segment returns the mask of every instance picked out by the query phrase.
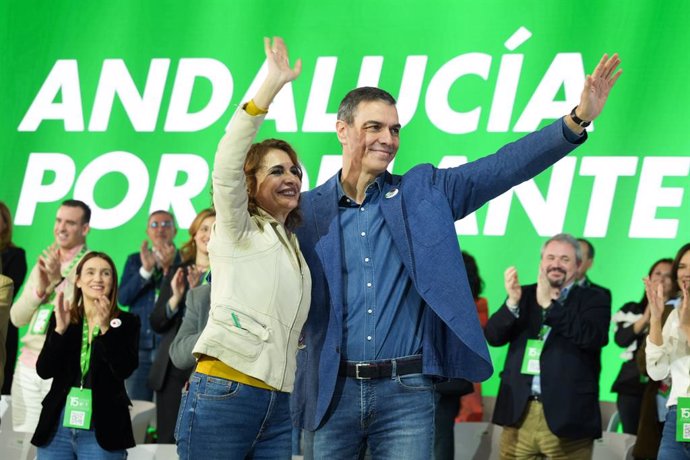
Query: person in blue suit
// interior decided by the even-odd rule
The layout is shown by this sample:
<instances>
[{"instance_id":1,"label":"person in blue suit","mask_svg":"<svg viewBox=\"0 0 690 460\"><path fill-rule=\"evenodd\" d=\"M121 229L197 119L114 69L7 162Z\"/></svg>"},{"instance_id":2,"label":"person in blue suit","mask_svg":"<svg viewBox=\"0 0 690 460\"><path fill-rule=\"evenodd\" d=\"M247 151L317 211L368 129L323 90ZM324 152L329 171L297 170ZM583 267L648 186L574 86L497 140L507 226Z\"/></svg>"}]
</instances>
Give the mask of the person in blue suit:
<instances>
[{"instance_id":1,"label":"person in blue suit","mask_svg":"<svg viewBox=\"0 0 690 460\"><path fill-rule=\"evenodd\" d=\"M456 168L440 169L422 163L401 176L386 171L398 151L401 129L394 97L379 88L357 88L346 95L338 110L336 133L342 148L343 168L324 184L302 195L303 226L296 231L313 279L311 308L298 352L296 381L292 399L292 423L307 430L311 445L306 451L316 458L358 458L369 448L373 458L426 459L433 457L435 394L433 390L434 378L463 378L475 382L489 379L493 369L468 282L453 223L476 210L486 202L545 170L586 140L585 127L600 114L620 73L618 56L603 56L592 75L587 76L579 104L572 112L548 126L500 149L497 153Z\"/></svg>"},{"instance_id":2,"label":"person in blue suit","mask_svg":"<svg viewBox=\"0 0 690 460\"><path fill-rule=\"evenodd\" d=\"M126 261L121 280L118 301L122 305L128 307L130 312L138 316L144 327L140 327L138 367L125 382L129 397L134 400L153 401L153 390L148 384L148 377L156 355L161 338L150 326L149 318L153 311L164 279L171 267L180 265L180 256L174 245L173 240L176 234L176 228L173 215L165 210L157 210L150 214L147 222L146 233L148 239L142 242L139 251L129 255Z\"/></svg>"}]
</instances>

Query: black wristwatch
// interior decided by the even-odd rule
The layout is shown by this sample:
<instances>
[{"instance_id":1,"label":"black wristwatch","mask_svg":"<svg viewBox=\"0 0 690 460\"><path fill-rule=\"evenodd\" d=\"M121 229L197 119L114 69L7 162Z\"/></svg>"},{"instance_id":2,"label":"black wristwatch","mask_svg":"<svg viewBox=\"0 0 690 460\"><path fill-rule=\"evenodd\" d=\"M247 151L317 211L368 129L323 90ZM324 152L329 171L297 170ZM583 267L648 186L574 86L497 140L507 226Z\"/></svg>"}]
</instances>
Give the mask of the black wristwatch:
<instances>
[{"instance_id":1,"label":"black wristwatch","mask_svg":"<svg viewBox=\"0 0 690 460\"><path fill-rule=\"evenodd\" d=\"M579 106L575 106L572 110L570 114L571 119L578 125L583 128L584 128L588 127L591 123L591 121L585 121L579 118L576 114L576 110Z\"/></svg>"}]
</instances>

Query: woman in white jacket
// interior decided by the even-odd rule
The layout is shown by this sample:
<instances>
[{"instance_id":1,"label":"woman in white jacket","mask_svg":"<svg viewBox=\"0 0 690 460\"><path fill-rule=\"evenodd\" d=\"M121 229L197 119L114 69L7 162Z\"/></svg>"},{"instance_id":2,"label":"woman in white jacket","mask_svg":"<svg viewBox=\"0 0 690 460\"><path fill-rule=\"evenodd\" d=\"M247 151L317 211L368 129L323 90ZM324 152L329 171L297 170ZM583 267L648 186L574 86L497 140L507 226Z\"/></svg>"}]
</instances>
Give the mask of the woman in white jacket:
<instances>
[{"instance_id":1,"label":"woman in white jacket","mask_svg":"<svg viewBox=\"0 0 690 460\"><path fill-rule=\"evenodd\" d=\"M646 355L647 372L652 379L659 381L671 374L671 390L667 403L668 411L662 435L661 443L657 458L667 460L690 458L690 442L676 441L678 408L686 399L688 403L685 407L690 407L690 260L690 242L679 250L673 262L672 273L674 284L680 291L679 307L670 313L662 329L661 323L664 306L662 285L652 285L648 277L644 280L651 313L649 334L647 338ZM690 435L685 438L690 441Z\"/></svg>"},{"instance_id":2,"label":"woman in white jacket","mask_svg":"<svg viewBox=\"0 0 690 460\"><path fill-rule=\"evenodd\" d=\"M298 342L310 305L311 276L292 230L299 221L298 209L302 173L295 152L286 142L274 139L252 144L271 102L283 86L297 77L301 69L300 61L290 67L286 46L281 38L274 38L273 44L266 38L264 44L268 68L266 79L252 100L237 109L215 154L213 177L213 199L217 218L208 247L213 276L209 320L193 351L198 362L181 402L176 431L178 453L181 459L233 459L256 458L291 459L291 431L289 395L293 388Z\"/></svg>"}]
</instances>

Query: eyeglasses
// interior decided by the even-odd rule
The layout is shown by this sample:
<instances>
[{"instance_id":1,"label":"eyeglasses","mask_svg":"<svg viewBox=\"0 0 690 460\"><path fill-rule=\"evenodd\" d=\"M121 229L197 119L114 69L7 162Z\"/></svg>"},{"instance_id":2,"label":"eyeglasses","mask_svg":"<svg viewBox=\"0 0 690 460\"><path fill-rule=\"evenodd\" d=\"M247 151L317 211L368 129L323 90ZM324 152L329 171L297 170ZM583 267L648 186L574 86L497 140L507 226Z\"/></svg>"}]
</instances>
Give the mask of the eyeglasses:
<instances>
[{"instance_id":1,"label":"eyeglasses","mask_svg":"<svg viewBox=\"0 0 690 460\"><path fill-rule=\"evenodd\" d=\"M172 228L174 225L172 221L170 220L167 220L163 221L159 221L161 222L156 221L152 221L149 225L151 228L155 229L159 227L166 228Z\"/></svg>"}]
</instances>

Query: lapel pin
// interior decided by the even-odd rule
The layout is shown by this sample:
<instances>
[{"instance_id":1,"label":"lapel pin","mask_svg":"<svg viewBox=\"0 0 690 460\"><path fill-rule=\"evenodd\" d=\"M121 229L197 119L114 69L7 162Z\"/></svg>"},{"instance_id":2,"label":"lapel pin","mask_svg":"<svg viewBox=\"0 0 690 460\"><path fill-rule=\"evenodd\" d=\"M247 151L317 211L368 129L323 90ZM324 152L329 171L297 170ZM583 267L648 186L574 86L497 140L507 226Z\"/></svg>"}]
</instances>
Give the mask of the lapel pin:
<instances>
[{"instance_id":1,"label":"lapel pin","mask_svg":"<svg viewBox=\"0 0 690 460\"><path fill-rule=\"evenodd\" d=\"M120 327L122 323L120 319L119 318L115 318L111 320L110 325L111 327L116 328Z\"/></svg>"},{"instance_id":2,"label":"lapel pin","mask_svg":"<svg viewBox=\"0 0 690 460\"><path fill-rule=\"evenodd\" d=\"M396 188L393 189L389 191L385 194L385 198L388 199L395 197L397 195L399 190Z\"/></svg>"}]
</instances>

